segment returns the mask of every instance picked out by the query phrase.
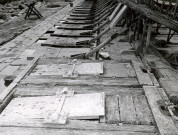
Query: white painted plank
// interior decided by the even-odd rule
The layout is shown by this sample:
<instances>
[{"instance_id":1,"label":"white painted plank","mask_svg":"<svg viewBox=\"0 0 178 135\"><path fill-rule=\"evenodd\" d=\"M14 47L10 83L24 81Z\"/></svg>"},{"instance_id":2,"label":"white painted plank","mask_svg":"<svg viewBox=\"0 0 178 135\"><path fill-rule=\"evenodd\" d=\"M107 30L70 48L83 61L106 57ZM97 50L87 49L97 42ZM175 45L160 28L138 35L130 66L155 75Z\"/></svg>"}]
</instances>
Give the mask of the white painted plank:
<instances>
[{"instance_id":1,"label":"white painted plank","mask_svg":"<svg viewBox=\"0 0 178 135\"><path fill-rule=\"evenodd\" d=\"M99 116L104 116L105 114L105 101L104 103L105 98L104 93L93 93L91 94L77 94L73 96L75 97L67 97L66 99L62 110L61 113L68 113L68 118L73 119L99 119Z\"/></svg>"},{"instance_id":2,"label":"white painted plank","mask_svg":"<svg viewBox=\"0 0 178 135\"><path fill-rule=\"evenodd\" d=\"M57 111L60 107L60 98L56 96L44 96L40 97L32 97L14 98L0 115L0 125L10 125L11 123L16 124L21 123L25 124L26 122L34 124L40 120L42 120L41 124L43 124L43 120L51 114ZM63 107L60 113L61 115L66 114L68 113L68 117L73 119L77 118L94 118L105 115L104 114L104 93L94 93L90 94L77 94L73 97L69 97L65 98L65 103L64 101Z\"/></svg>"}]
</instances>

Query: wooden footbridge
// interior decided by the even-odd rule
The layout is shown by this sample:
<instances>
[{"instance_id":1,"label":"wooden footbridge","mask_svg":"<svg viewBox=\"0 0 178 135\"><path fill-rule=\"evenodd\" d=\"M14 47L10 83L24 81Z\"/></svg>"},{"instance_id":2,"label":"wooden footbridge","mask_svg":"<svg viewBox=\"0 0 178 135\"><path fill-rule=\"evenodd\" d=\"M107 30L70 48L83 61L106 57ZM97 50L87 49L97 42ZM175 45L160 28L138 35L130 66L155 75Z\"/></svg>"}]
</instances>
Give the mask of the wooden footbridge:
<instances>
[{"instance_id":1,"label":"wooden footbridge","mask_svg":"<svg viewBox=\"0 0 178 135\"><path fill-rule=\"evenodd\" d=\"M1 85L0 102L0 135L42 135L137 135L178 135L178 83L177 62L178 38L177 1L131 0L75 0L73 3L68 5L36 26L25 32L11 41L0 47L0 81Z\"/></svg>"}]
</instances>

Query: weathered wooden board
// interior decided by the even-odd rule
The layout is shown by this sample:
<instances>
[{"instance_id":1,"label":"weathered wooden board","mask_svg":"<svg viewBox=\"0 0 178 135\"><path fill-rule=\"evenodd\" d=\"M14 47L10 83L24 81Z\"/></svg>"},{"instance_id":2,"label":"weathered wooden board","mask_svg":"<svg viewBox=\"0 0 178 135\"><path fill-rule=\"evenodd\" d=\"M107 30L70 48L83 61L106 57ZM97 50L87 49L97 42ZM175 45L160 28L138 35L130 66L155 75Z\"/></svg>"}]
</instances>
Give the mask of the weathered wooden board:
<instances>
[{"instance_id":1,"label":"weathered wooden board","mask_svg":"<svg viewBox=\"0 0 178 135\"><path fill-rule=\"evenodd\" d=\"M37 65L37 67L32 71L31 75L63 75L63 74L71 69L72 69L73 65L65 64L55 65L57 64L53 64L51 65Z\"/></svg>"},{"instance_id":2,"label":"weathered wooden board","mask_svg":"<svg viewBox=\"0 0 178 135\"><path fill-rule=\"evenodd\" d=\"M0 66L0 71L1 71L10 64L6 63L1 63Z\"/></svg>"},{"instance_id":3,"label":"weathered wooden board","mask_svg":"<svg viewBox=\"0 0 178 135\"><path fill-rule=\"evenodd\" d=\"M15 123L19 121L24 122L28 120L35 123L36 119L44 119L49 113L55 111L57 107L58 109L59 104L56 104L56 102L58 103L59 98L54 96L46 96L44 97L33 97L21 98L17 98L13 99L3 112L0 117L2 118L2 122L8 123L10 122Z\"/></svg>"},{"instance_id":4,"label":"weathered wooden board","mask_svg":"<svg viewBox=\"0 0 178 135\"><path fill-rule=\"evenodd\" d=\"M55 85L53 84L59 85L63 85L70 86L74 85L83 86L103 85L104 86L116 86L133 87L138 87L141 85L137 82L139 81L135 78L100 78L93 76L78 76L77 78L73 79L61 78L63 77L57 76L46 76L40 75L42 76L29 76L21 81L22 84L30 84L39 85L48 84Z\"/></svg>"},{"instance_id":5,"label":"weathered wooden board","mask_svg":"<svg viewBox=\"0 0 178 135\"><path fill-rule=\"evenodd\" d=\"M110 96L106 96L106 116L105 114L106 119L106 123L115 124L121 122L120 119L120 114L118 99L116 95L112 95Z\"/></svg>"},{"instance_id":6,"label":"weathered wooden board","mask_svg":"<svg viewBox=\"0 0 178 135\"><path fill-rule=\"evenodd\" d=\"M84 37L80 38L67 38L61 37L63 38L56 38L52 37L48 39L43 43L41 43L41 46L45 46L60 47L88 47L91 45L82 44L84 43L78 44L76 43L79 42L87 40L90 40L91 38Z\"/></svg>"},{"instance_id":7,"label":"weathered wooden board","mask_svg":"<svg viewBox=\"0 0 178 135\"><path fill-rule=\"evenodd\" d=\"M120 110L120 114L121 120L123 123L136 124L137 120L136 116L136 112L133 100L132 95L128 95L130 94L126 95L118 95L119 103Z\"/></svg>"},{"instance_id":8,"label":"weathered wooden board","mask_svg":"<svg viewBox=\"0 0 178 135\"><path fill-rule=\"evenodd\" d=\"M150 77L148 73L144 73L141 68L143 67L143 64L138 60L132 60L133 66L135 70L138 80L141 85L148 85L152 86L153 84Z\"/></svg>"},{"instance_id":9,"label":"weathered wooden board","mask_svg":"<svg viewBox=\"0 0 178 135\"><path fill-rule=\"evenodd\" d=\"M5 84L4 77L6 76L0 75L0 95L7 86L5 86Z\"/></svg>"},{"instance_id":10,"label":"weathered wooden board","mask_svg":"<svg viewBox=\"0 0 178 135\"><path fill-rule=\"evenodd\" d=\"M13 66L24 66L28 65L31 61L32 60L27 60L27 57L23 57L18 59L17 59L13 61L10 65Z\"/></svg>"},{"instance_id":11,"label":"weathered wooden board","mask_svg":"<svg viewBox=\"0 0 178 135\"><path fill-rule=\"evenodd\" d=\"M0 102L2 103L3 102L7 102L8 98L6 101L6 97L8 97L12 96L13 92L13 90L22 78L30 72L31 72L31 71L34 67L35 66L37 61L38 61L38 58L34 58L34 60L30 61L32 62L28 64L30 65L26 66L26 68L12 81L14 82L10 84L0 95ZM1 108L2 110L2 107Z\"/></svg>"},{"instance_id":12,"label":"weathered wooden board","mask_svg":"<svg viewBox=\"0 0 178 135\"><path fill-rule=\"evenodd\" d=\"M70 16L72 17L67 17L68 20L87 20L88 21L89 20L90 21L94 18L88 17L76 17Z\"/></svg>"},{"instance_id":13,"label":"weathered wooden board","mask_svg":"<svg viewBox=\"0 0 178 135\"><path fill-rule=\"evenodd\" d=\"M74 90L76 94L90 93L105 92L106 95L112 95L127 94L138 95L142 95L144 94L142 88L130 88L122 87L116 86L118 87L104 86L71 86L67 86L70 89ZM54 96L56 93L58 89L62 89L66 86L57 86L51 84L50 86L44 85L37 86L28 84L27 86L25 85L18 85L15 89L14 97L25 97L30 96L28 97L35 96Z\"/></svg>"},{"instance_id":14,"label":"weathered wooden board","mask_svg":"<svg viewBox=\"0 0 178 135\"><path fill-rule=\"evenodd\" d=\"M84 8L80 9L75 8L73 11L89 11L90 13L91 9L82 9Z\"/></svg>"},{"instance_id":15,"label":"weathered wooden board","mask_svg":"<svg viewBox=\"0 0 178 135\"><path fill-rule=\"evenodd\" d=\"M103 68L103 63L102 62L98 63L82 63L78 65L77 64L74 70L74 73L81 75L96 75L103 74L104 73Z\"/></svg>"},{"instance_id":16,"label":"weathered wooden board","mask_svg":"<svg viewBox=\"0 0 178 135\"><path fill-rule=\"evenodd\" d=\"M83 35L80 33L86 32L90 32L90 30L70 30L62 29L58 29L54 31L55 32L51 34L51 36L66 37L89 37L93 36L90 34L86 34L84 35L83 33Z\"/></svg>"},{"instance_id":17,"label":"weathered wooden board","mask_svg":"<svg viewBox=\"0 0 178 135\"><path fill-rule=\"evenodd\" d=\"M13 135L11 134L20 135L33 135L31 134L40 135L71 135L116 135L120 134L125 135L155 135L157 134L153 132L147 133L149 132L142 132L126 131L103 131L85 130L77 130L72 129L68 130L64 129L56 129L40 128L34 128L18 127L0 127L0 135Z\"/></svg>"},{"instance_id":18,"label":"weathered wooden board","mask_svg":"<svg viewBox=\"0 0 178 135\"><path fill-rule=\"evenodd\" d=\"M9 75L13 75L14 72L18 70L20 66L12 66L10 65L8 66L1 71L0 74L1 75L7 75L5 76Z\"/></svg>"},{"instance_id":19,"label":"weathered wooden board","mask_svg":"<svg viewBox=\"0 0 178 135\"><path fill-rule=\"evenodd\" d=\"M75 73L81 75L96 75L103 74L103 63L82 63L80 64L75 65L71 64L62 64L56 65L58 64L46 65L39 65L35 68L31 74L32 75L63 75L67 72L70 72L73 68L74 65L74 69L72 73Z\"/></svg>"},{"instance_id":20,"label":"weathered wooden board","mask_svg":"<svg viewBox=\"0 0 178 135\"><path fill-rule=\"evenodd\" d=\"M91 25L81 24L62 24L57 26L56 25L57 29L63 29L76 30L92 30L93 29Z\"/></svg>"},{"instance_id":21,"label":"weathered wooden board","mask_svg":"<svg viewBox=\"0 0 178 135\"><path fill-rule=\"evenodd\" d=\"M70 17L71 16L84 17L90 17L92 15L90 13L88 14L75 13L69 13Z\"/></svg>"},{"instance_id":22,"label":"weathered wooden board","mask_svg":"<svg viewBox=\"0 0 178 135\"><path fill-rule=\"evenodd\" d=\"M33 55L36 51L37 50L27 49L18 57L21 58Z\"/></svg>"},{"instance_id":23,"label":"weathered wooden board","mask_svg":"<svg viewBox=\"0 0 178 135\"><path fill-rule=\"evenodd\" d=\"M151 125L154 124L154 120L152 115L151 113L151 109L150 111L149 106L148 104L145 96L143 95L139 95L141 96L132 96L133 98L133 100L136 112L137 119L138 123L137 124Z\"/></svg>"},{"instance_id":24,"label":"weathered wooden board","mask_svg":"<svg viewBox=\"0 0 178 135\"><path fill-rule=\"evenodd\" d=\"M132 67L130 63L119 63L114 61L112 62L105 62L104 66L104 70L105 74L102 76L107 77L136 77L135 71L133 67Z\"/></svg>"},{"instance_id":25,"label":"weathered wooden board","mask_svg":"<svg viewBox=\"0 0 178 135\"><path fill-rule=\"evenodd\" d=\"M59 58L64 57L70 57L72 55L84 53L86 53L90 51L90 48L61 48L61 50L57 57Z\"/></svg>"},{"instance_id":26,"label":"weathered wooden board","mask_svg":"<svg viewBox=\"0 0 178 135\"><path fill-rule=\"evenodd\" d=\"M64 24L92 24L92 21L88 20L65 20Z\"/></svg>"},{"instance_id":27,"label":"weathered wooden board","mask_svg":"<svg viewBox=\"0 0 178 135\"><path fill-rule=\"evenodd\" d=\"M160 112L162 111L159 110L159 106L157 102L157 101L162 100L161 96L160 96L158 91L156 87L154 86L143 86L143 88L145 92L145 94L148 100L148 102L151 108L151 110L153 114L156 124L161 135L177 135L178 133L177 127L175 126L174 122L170 116L167 116Z\"/></svg>"}]
</instances>

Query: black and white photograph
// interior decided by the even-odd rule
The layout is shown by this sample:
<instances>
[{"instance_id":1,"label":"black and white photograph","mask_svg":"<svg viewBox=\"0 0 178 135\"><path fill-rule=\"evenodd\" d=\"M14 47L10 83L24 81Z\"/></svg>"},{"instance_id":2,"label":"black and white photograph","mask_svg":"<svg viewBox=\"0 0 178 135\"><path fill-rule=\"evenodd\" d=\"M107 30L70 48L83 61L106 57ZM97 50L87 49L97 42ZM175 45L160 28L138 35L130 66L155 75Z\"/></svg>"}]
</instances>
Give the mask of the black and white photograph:
<instances>
[{"instance_id":1,"label":"black and white photograph","mask_svg":"<svg viewBox=\"0 0 178 135\"><path fill-rule=\"evenodd\" d=\"M178 135L178 0L0 0L0 135Z\"/></svg>"}]
</instances>

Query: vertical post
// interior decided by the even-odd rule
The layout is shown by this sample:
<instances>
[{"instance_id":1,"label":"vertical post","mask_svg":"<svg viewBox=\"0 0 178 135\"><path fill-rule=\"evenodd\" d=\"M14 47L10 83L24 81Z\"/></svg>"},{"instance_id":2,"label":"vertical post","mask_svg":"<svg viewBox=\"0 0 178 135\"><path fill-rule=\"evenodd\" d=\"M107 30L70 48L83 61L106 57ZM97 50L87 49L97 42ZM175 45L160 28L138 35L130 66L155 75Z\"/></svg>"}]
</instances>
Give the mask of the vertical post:
<instances>
[{"instance_id":1,"label":"vertical post","mask_svg":"<svg viewBox=\"0 0 178 135\"><path fill-rule=\"evenodd\" d=\"M143 20L143 30L141 40L139 46L139 50L141 57L143 53L144 44L145 36L147 24L146 25L146 20Z\"/></svg>"},{"instance_id":2,"label":"vertical post","mask_svg":"<svg viewBox=\"0 0 178 135\"><path fill-rule=\"evenodd\" d=\"M167 39L167 43L170 41L171 29L169 29L169 31Z\"/></svg>"},{"instance_id":3,"label":"vertical post","mask_svg":"<svg viewBox=\"0 0 178 135\"><path fill-rule=\"evenodd\" d=\"M147 51L148 46L149 48L150 43L151 33L152 29L151 24L148 24L147 38L146 41L146 46L144 50L144 53L143 54L145 55Z\"/></svg>"},{"instance_id":4,"label":"vertical post","mask_svg":"<svg viewBox=\"0 0 178 135\"><path fill-rule=\"evenodd\" d=\"M98 52L97 50L95 59L99 59L99 50ZM100 38L98 38L97 41L97 47L100 43ZM97 34L97 36L100 32L100 29L98 29ZM100 24L99 22L98 27Z\"/></svg>"},{"instance_id":5,"label":"vertical post","mask_svg":"<svg viewBox=\"0 0 178 135\"><path fill-rule=\"evenodd\" d=\"M138 41L140 37L140 35L142 32L142 27L143 27L142 23L142 19L139 19L138 24L137 39Z\"/></svg>"}]
</instances>

